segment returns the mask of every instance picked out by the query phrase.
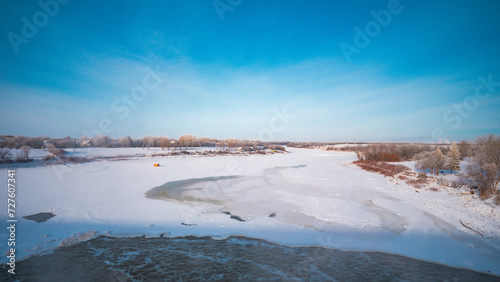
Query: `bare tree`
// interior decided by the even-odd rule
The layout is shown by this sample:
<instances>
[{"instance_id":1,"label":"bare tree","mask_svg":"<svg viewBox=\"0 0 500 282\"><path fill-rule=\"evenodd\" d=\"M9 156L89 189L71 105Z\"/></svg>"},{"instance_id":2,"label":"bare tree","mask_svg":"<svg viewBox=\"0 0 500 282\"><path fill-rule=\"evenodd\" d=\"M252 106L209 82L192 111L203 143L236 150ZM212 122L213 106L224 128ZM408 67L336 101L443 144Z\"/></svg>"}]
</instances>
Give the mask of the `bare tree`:
<instances>
[{"instance_id":1,"label":"bare tree","mask_svg":"<svg viewBox=\"0 0 500 282\"><path fill-rule=\"evenodd\" d=\"M170 144L170 139L167 137L160 137L159 140L159 146L161 147L162 151L166 148L169 149L171 142Z\"/></svg>"},{"instance_id":2,"label":"bare tree","mask_svg":"<svg viewBox=\"0 0 500 282\"><path fill-rule=\"evenodd\" d=\"M186 145L187 141L187 137L185 135L181 135L183 136L180 136L177 143L181 150L182 150L183 145L184 146L188 146Z\"/></svg>"},{"instance_id":3,"label":"bare tree","mask_svg":"<svg viewBox=\"0 0 500 282\"><path fill-rule=\"evenodd\" d=\"M121 138L118 142L119 146L122 147L131 147L133 146L133 142L130 136L126 136L128 137Z\"/></svg>"},{"instance_id":4,"label":"bare tree","mask_svg":"<svg viewBox=\"0 0 500 282\"><path fill-rule=\"evenodd\" d=\"M159 140L160 142L160 137L152 137L152 147L160 147Z\"/></svg>"},{"instance_id":5,"label":"bare tree","mask_svg":"<svg viewBox=\"0 0 500 282\"><path fill-rule=\"evenodd\" d=\"M447 166L451 173L453 173L453 170L458 171L460 170L460 153L459 148L456 142L453 142L451 147L448 153L448 161Z\"/></svg>"},{"instance_id":6,"label":"bare tree","mask_svg":"<svg viewBox=\"0 0 500 282\"><path fill-rule=\"evenodd\" d=\"M224 140L217 140L216 145L216 146L217 151L222 151L226 150L227 144L228 143Z\"/></svg>"},{"instance_id":7,"label":"bare tree","mask_svg":"<svg viewBox=\"0 0 500 282\"><path fill-rule=\"evenodd\" d=\"M425 171L428 170L431 172L433 172L432 156L431 157L432 153L430 152L422 152L414 156L414 159L417 161L415 166L417 169Z\"/></svg>"},{"instance_id":8,"label":"bare tree","mask_svg":"<svg viewBox=\"0 0 500 282\"><path fill-rule=\"evenodd\" d=\"M238 146L240 142L236 139L228 138L226 142L229 149L229 151L230 151Z\"/></svg>"},{"instance_id":9,"label":"bare tree","mask_svg":"<svg viewBox=\"0 0 500 282\"><path fill-rule=\"evenodd\" d=\"M466 174L479 189L482 197L488 197L498 193L498 185L500 181L500 137L492 135L482 136L476 139L476 149L475 154L467 168Z\"/></svg>"},{"instance_id":10,"label":"bare tree","mask_svg":"<svg viewBox=\"0 0 500 282\"><path fill-rule=\"evenodd\" d=\"M14 142L15 146L11 148L20 148L24 146L27 146L27 138L25 136L21 135L20 135L16 137L15 136Z\"/></svg>"},{"instance_id":11,"label":"bare tree","mask_svg":"<svg viewBox=\"0 0 500 282\"><path fill-rule=\"evenodd\" d=\"M17 161L20 162L26 162L30 160L29 157L29 153L31 148L28 146L22 146L18 152L17 155Z\"/></svg>"},{"instance_id":12,"label":"bare tree","mask_svg":"<svg viewBox=\"0 0 500 282\"><path fill-rule=\"evenodd\" d=\"M143 146L148 148L148 150L151 146L152 142L152 137L150 136L144 136L142 139Z\"/></svg>"},{"instance_id":13,"label":"bare tree","mask_svg":"<svg viewBox=\"0 0 500 282\"><path fill-rule=\"evenodd\" d=\"M54 144L57 148L72 148L76 147L76 139L69 137L71 136L66 136L66 137L58 139L52 139Z\"/></svg>"},{"instance_id":14,"label":"bare tree","mask_svg":"<svg viewBox=\"0 0 500 282\"><path fill-rule=\"evenodd\" d=\"M132 138L133 146L134 147L143 147L143 142L142 138L138 139Z\"/></svg>"},{"instance_id":15,"label":"bare tree","mask_svg":"<svg viewBox=\"0 0 500 282\"><path fill-rule=\"evenodd\" d=\"M181 136L180 136L178 141L181 147L183 146L187 148L189 146L192 148L196 143L197 139L196 136L195 136L191 134L186 134Z\"/></svg>"},{"instance_id":16,"label":"bare tree","mask_svg":"<svg viewBox=\"0 0 500 282\"><path fill-rule=\"evenodd\" d=\"M461 154L461 158L463 159L471 157L472 153L472 151L471 144L465 140L463 140L458 144L459 150Z\"/></svg>"},{"instance_id":17,"label":"bare tree","mask_svg":"<svg viewBox=\"0 0 500 282\"><path fill-rule=\"evenodd\" d=\"M106 135L100 135L92 139L92 144L96 147L109 147L112 145L112 141L111 138Z\"/></svg>"},{"instance_id":18,"label":"bare tree","mask_svg":"<svg viewBox=\"0 0 500 282\"><path fill-rule=\"evenodd\" d=\"M27 137L26 140L26 145L31 147L34 148L38 148L38 149L42 147L43 145L43 138L41 137Z\"/></svg>"}]
</instances>

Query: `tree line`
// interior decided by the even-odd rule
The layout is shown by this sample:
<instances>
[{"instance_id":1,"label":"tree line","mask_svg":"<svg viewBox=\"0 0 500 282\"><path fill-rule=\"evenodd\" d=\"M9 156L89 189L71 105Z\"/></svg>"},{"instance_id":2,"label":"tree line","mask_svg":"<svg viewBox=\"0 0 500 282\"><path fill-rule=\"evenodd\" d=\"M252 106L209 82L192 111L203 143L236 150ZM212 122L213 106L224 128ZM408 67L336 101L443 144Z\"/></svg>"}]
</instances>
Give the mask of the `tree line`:
<instances>
[{"instance_id":1,"label":"tree line","mask_svg":"<svg viewBox=\"0 0 500 282\"><path fill-rule=\"evenodd\" d=\"M210 147L220 151L233 151L239 148L244 151L259 151L269 149L279 151L285 151L284 147L272 142L250 141L230 138L226 139L217 139L204 137L199 138L191 134L184 134L177 139L166 137L168 136L147 136L137 139L129 136L116 139L111 138L106 135L101 135L89 138L85 136L79 139L68 137L61 138L35 137L16 136L6 135L0 136L0 163L19 162L30 162L29 153L31 149L45 149L55 156L62 156L67 153L64 149L73 148L91 147L110 148L129 148L136 147L145 148L158 147L164 150L187 150L188 148L203 147ZM11 149L17 149L15 153L11 152Z\"/></svg>"},{"instance_id":2,"label":"tree line","mask_svg":"<svg viewBox=\"0 0 500 282\"><path fill-rule=\"evenodd\" d=\"M232 148L243 147L261 146L278 145L272 142L249 141L229 138L227 139L217 139L204 137L199 138L191 134L185 134L176 139L165 136L145 136L142 138L133 138L129 136L121 138L113 139L106 135L101 135L93 137L88 137L84 136L78 139L69 137L59 138L51 138L46 136L32 137L5 135L0 136L0 148L19 149L24 146L36 149L47 148L48 144L52 144L54 147L63 149L68 148L93 147L113 148L128 147L159 147L164 149L169 148L190 148L197 147Z\"/></svg>"}]
</instances>

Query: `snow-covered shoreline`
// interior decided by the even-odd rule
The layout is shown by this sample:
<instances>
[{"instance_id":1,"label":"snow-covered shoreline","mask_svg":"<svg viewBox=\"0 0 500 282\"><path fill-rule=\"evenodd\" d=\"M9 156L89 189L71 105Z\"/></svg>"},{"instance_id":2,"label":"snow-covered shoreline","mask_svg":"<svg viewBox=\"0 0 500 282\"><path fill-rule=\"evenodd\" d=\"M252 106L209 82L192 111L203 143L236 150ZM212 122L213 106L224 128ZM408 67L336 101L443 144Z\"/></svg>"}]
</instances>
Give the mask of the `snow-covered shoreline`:
<instances>
[{"instance_id":1,"label":"snow-covered shoreline","mask_svg":"<svg viewBox=\"0 0 500 282\"><path fill-rule=\"evenodd\" d=\"M235 234L293 246L320 246L345 250L387 252L439 263L500 275L500 242L497 236L483 236L463 226L460 221L477 225L488 234L495 234L500 228L499 207L491 207L477 199L466 199L443 190L436 192L423 189L417 193L413 187L391 182L382 176L362 170L350 163L356 158L354 153L330 152L307 149L288 148L289 154L241 156L220 156L212 158L182 157L146 157L116 161L102 160L88 163L20 168L16 169L17 202L16 259L21 259L51 250L59 246L98 235L119 236L167 236L172 237L192 235L225 238ZM216 182L199 187L198 196L220 199L225 204L168 200L157 200L146 197L148 191L167 182L229 175L244 176L241 182ZM57 215L45 222L39 223L21 217L40 212L51 212ZM107 156L120 155L113 148L93 153ZM0 170L0 183L7 183L7 168ZM232 219L225 211L245 218L245 222ZM3 228L0 234L3 242L7 240L8 230ZM4 255L9 248L3 243L1 251ZM7 210L6 201L2 201L2 210ZM1 256L0 262L7 262L6 256ZM0 216L6 222L6 212ZM152 167L159 162L161 167Z\"/></svg>"}]
</instances>

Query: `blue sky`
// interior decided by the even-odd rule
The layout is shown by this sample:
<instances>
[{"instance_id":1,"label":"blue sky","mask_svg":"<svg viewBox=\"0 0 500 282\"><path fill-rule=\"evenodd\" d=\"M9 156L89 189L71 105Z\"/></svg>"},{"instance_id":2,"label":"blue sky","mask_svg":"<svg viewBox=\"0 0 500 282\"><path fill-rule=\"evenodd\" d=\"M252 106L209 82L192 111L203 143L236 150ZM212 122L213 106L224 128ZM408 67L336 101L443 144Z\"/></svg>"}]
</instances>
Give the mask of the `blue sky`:
<instances>
[{"instance_id":1,"label":"blue sky","mask_svg":"<svg viewBox=\"0 0 500 282\"><path fill-rule=\"evenodd\" d=\"M500 1L409 1L251 1L247 0L173 1L70 1L42 0L38 1L1 1L0 6L1 29L0 52L0 134L59 137L103 133L112 137L156 135L178 137L186 132L201 137L303 141L429 141L470 139L486 133L500 134Z\"/></svg>"}]
</instances>

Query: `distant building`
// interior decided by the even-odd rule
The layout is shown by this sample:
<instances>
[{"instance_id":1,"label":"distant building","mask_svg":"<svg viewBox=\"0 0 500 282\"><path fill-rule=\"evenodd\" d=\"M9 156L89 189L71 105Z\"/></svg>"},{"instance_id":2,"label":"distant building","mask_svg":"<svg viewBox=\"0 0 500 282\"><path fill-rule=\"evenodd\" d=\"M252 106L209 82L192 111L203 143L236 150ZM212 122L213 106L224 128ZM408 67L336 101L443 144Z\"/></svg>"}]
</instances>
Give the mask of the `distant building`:
<instances>
[{"instance_id":1,"label":"distant building","mask_svg":"<svg viewBox=\"0 0 500 282\"><path fill-rule=\"evenodd\" d=\"M91 140L82 140L81 143L81 147L91 147Z\"/></svg>"}]
</instances>

